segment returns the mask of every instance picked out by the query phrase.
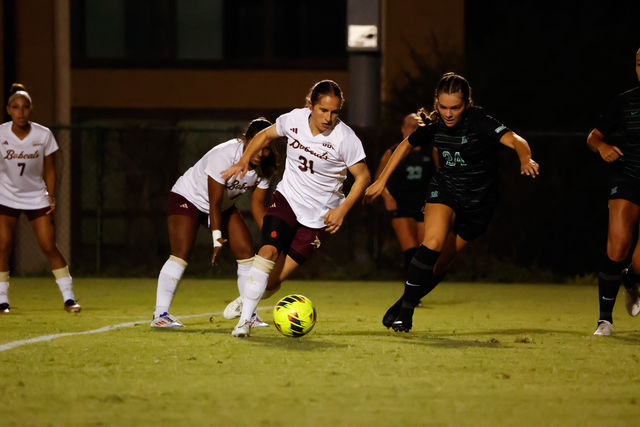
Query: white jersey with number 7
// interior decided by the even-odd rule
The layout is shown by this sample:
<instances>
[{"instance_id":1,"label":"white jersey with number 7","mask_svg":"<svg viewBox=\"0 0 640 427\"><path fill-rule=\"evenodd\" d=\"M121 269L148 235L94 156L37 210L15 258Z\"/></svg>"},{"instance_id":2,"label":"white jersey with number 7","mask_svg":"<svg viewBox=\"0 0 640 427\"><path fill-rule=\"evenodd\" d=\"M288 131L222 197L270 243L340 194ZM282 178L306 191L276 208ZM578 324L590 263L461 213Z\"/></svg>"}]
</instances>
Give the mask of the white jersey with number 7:
<instances>
[{"instance_id":1,"label":"white jersey with number 7","mask_svg":"<svg viewBox=\"0 0 640 427\"><path fill-rule=\"evenodd\" d=\"M330 130L313 137L309 124L309 118L311 111L307 108L301 108L282 115L276 121L276 128L278 135L287 137L286 163L283 177L276 188L286 199L296 215L297 221L303 225L312 228L321 228L325 226L324 217L329 210L337 207L345 197L342 191L343 183L347 175L347 168L366 158L361 141L350 127L340 121Z\"/></svg>"},{"instance_id":2,"label":"white jersey with number 7","mask_svg":"<svg viewBox=\"0 0 640 427\"><path fill-rule=\"evenodd\" d=\"M0 204L16 209L34 210L49 206L48 195L43 177L44 157L54 153L59 148L53 135L49 129L31 121L31 128L27 136L21 140L11 130L12 122L7 122L0 125L0 154L3 158L0 162Z\"/></svg>"}]
</instances>

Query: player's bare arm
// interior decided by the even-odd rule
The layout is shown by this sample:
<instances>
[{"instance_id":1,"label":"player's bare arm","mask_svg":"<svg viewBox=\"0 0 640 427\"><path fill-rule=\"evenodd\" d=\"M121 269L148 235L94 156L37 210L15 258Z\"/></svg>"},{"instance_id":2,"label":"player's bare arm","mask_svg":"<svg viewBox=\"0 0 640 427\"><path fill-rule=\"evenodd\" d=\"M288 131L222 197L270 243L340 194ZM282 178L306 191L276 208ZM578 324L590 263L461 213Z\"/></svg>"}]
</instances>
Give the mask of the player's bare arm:
<instances>
[{"instance_id":1,"label":"player's bare arm","mask_svg":"<svg viewBox=\"0 0 640 427\"><path fill-rule=\"evenodd\" d=\"M221 238L220 230L222 229L221 216L221 206L223 195L225 190L224 186L210 177L207 178L208 184L208 189L210 205L209 212L213 243L213 252L211 260L211 264L213 265L220 250L226 241L226 239Z\"/></svg>"},{"instance_id":2,"label":"player's bare arm","mask_svg":"<svg viewBox=\"0 0 640 427\"><path fill-rule=\"evenodd\" d=\"M43 162L44 170L44 179L47 190L50 208L45 214L50 214L55 211L56 206L55 191L56 181L55 158L55 154L54 153L44 157L44 164Z\"/></svg>"},{"instance_id":3,"label":"player's bare arm","mask_svg":"<svg viewBox=\"0 0 640 427\"><path fill-rule=\"evenodd\" d=\"M327 226L327 231L333 234L341 227L344 217L356 202L363 194L371 179L369 170L364 160L361 160L348 168L349 172L354 176L354 182L348 194L339 206L334 209L328 211L324 219Z\"/></svg>"},{"instance_id":4,"label":"player's bare arm","mask_svg":"<svg viewBox=\"0 0 640 427\"><path fill-rule=\"evenodd\" d=\"M532 159L531 150L526 140L514 132L511 131L504 134L500 139L500 143L514 150L517 154L520 161L521 169L521 174L523 174L535 178L539 173L539 164Z\"/></svg>"},{"instance_id":5,"label":"player's bare arm","mask_svg":"<svg viewBox=\"0 0 640 427\"><path fill-rule=\"evenodd\" d=\"M239 174L243 179L250 167L250 161L253 156L265 147L274 139L278 138L279 136L276 130L276 125L274 124L257 133L247 146L243 154L238 162L222 172L221 175L226 181L231 178L235 179Z\"/></svg>"},{"instance_id":6,"label":"player's bare arm","mask_svg":"<svg viewBox=\"0 0 640 427\"><path fill-rule=\"evenodd\" d=\"M365 202L370 203L382 194L382 193L386 187L386 183L391 175L398 165L411 151L413 147L409 142L407 138L401 142L393 153L382 171L373 184L366 189L365 194Z\"/></svg>"},{"instance_id":7,"label":"player's bare arm","mask_svg":"<svg viewBox=\"0 0 640 427\"><path fill-rule=\"evenodd\" d=\"M617 146L611 145L606 142L603 134L595 127L590 133L587 138L587 144L590 150L596 153L598 153L605 162L610 163L616 161L619 157L624 156L622 152Z\"/></svg>"},{"instance_id":8,"label":"player's bare arm","mask_svg":"<svg viewBox=\"0 0 640 427\"><path fill-rule=\"evenodd\" d=\"M386 211L393 211L397 209L397 203L395 199L391 193L385 185L385 187L381 195L383 200ZM392 154L392 150L387 149L384 153L380 161L380 163L375 175L376 180L377 179L388 162Z\"/></svg>"}]
</instances>

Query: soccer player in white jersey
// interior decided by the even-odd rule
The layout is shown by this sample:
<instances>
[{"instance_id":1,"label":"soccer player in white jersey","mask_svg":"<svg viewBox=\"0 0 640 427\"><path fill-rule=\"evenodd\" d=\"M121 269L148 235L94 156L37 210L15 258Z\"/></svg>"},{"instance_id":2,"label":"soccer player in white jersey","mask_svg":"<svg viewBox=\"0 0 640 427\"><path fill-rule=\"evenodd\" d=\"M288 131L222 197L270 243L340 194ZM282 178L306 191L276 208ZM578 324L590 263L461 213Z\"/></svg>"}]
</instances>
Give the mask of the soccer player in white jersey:
<instances>
[{"instance_id":1,"label":"soccer player in white jersey","mask_svg":"<svg viewBox=\"0 0 640 427\"><path fill-rule=\"evenodd\" d=\"M65 311L78 313L81 309L74 296L72 281L67 263L57 248L55 241L55 231L52 219L55 208L55 190L56 176L54 154L58 149L57 143L50 129L30 121L33 108L31 97L22 84L14 83L11 88L6 110L12 121L0 125L0 199L0 313L10 313L10 308L8 296L9 282L9 262L19 215L24 212L35 232L39 246L49 262L56 282L62 294Z\"/></svg>"},{"instance_id":2,"label":"soccer player in white jersey","mask_svg":"<svg viewBox=\"0 0 640 427\"><path fill-rule=\"evenodd\" d=\"M169 313L171 302L187 265L187 261L195 240L199 225L205 226L212 231L213 251L211 263L214 264L217 256L223 245L228 242L238 264L238 286L242 287L253 260L253 244L251 235L239 211L233 201L247 191L253 190L251 203L252 213L257 224L261 226L266 209L265 202L270 177L275 173L277 166L276 153L267 145L252 154L249 160L248 171L244 176L236 179L226 179L221 176L221 172L240 160L249 141L261 130L268 127L272 124L262 117L251 122L241 138L235 138L214 147L180 177L172 188L168 200L168 226L171 250L171 254L161 270L158 279L156 302L154 317L150 326L160 328L183 327L182 323ZM253 312L253 326L266 326Z\"/></svg>"},{"instance_id":3,"label":"soccer player in white jersey","mask_svg":"<svg viewBox=\"0 0 640 427\"><path fill-rule=\"evenodd\" d=\"M250 336L252 314L261 298L271 296L279 287L281 282L318 249L329 233L333 234L340 228L347 213L363 193L370 180L370 174L365 162L365 154L361 141L349 127L337 118L344 101L340 87L332 80L324 80L315 84L308 95L305 108L295 109L279 117L275 124L258 133L237 163L223 172L223 176L231 178L248 174L251 156L274 139L283 136L287 138L286 160L284 174L274 193L262 226L262 244L253 261L248 280L239 290L241 297L230 304L225 311L225 317L233 317L229 312L240 311L240 320L231 335L238 337ZM346 197L341 190L348 171L354 176L355 181Z\"/></svg>"}]
</instances>

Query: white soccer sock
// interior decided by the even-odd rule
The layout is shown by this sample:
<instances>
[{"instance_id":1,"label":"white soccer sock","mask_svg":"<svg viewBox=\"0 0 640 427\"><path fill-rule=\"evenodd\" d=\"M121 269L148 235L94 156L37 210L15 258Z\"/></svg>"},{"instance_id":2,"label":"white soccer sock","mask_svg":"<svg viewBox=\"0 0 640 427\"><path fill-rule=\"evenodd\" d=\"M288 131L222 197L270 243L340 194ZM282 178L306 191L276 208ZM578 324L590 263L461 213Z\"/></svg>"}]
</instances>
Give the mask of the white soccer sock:
<instances>
[{"instance_id":1,"label":"white soccer sock","mask_svg":"<svg viewBox=\"0 0 640 427\"><path fill-rule=\"evenodd\" d=\"M171 255L162 267L158 279L156 303L154 318L166 312L169 312L169 308L182 276L187 265L187 262L175 256Z\"/></svg>"},{"instance_id":2,"label":"white soccer sock","mask_svg":"<svg viewBox=\"0 0 640 427\"><path fill-rule=\"evenodd\" d=\"M75 298L73 290L72 281L69 270L68 266L66 266L61 268L52 270L52 272L56 280L55 280L62 294L63 300L65 302L70 299L75 301Z\"/></svg>"},{"instance_id":3,"label":"white soccer sock","mask_svg":"<svg viewBox=\"0 0 640 427\"><path fill-rule=\"evenodd\" d=\"M249 274L253 261L254 257L252 257L247 259L237 260L237 284L240 296L243 296L244 290Z\"/></svg>"},{"instance_id":4,"label":"white soccer sock","mask_svg":"<svg viewBox=\"0 0 640 427\"><path fill-rule=\"evenodd\" d=\"M5 272L0 272L0 304L3 303L9 303L8 295L9 285L9 272L7 271Z\"/></svg>"},{"instance_id":5,"label":"white soccer sock","mask_svg":"<svg viewBox=\"0 0 640 427\"><path fill-rule=\"evenodd\" d=\"M246 282L244 288L242 297L243 303L242 312L239 323L240 325L243 321L250 320L266 288L269 274L274 267L275 263L257 255L255 257Z\"/></svg>"}]
</instances>

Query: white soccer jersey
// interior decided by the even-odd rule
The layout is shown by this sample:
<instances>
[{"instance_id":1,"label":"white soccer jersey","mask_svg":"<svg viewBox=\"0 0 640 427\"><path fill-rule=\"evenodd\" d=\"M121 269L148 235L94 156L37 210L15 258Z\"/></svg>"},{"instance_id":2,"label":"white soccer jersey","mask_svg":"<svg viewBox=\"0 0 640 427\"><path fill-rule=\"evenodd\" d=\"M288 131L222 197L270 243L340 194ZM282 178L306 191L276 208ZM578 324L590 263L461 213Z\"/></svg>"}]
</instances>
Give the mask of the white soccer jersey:
<instances>
[{"instance_id":1,"label":"white soccer jersey","mask_svg":"<svg viewBox=\"0 0 640 427\"><path fill-rule=\"evenodd\" d=\"M193 166L186 171L175 183L171 191L181 195L191 202L201 211L208 214L210 205L208 190L208 176L225 187L221 204L221 210L223 211L233 206L235 199L248 190L257 187L266 190L269 186L268 179L260 178L254 170L248 171L244 178L237 177L236 179L225 181L221 176L221 172L238 162L243 152L243 142L239 139L232 139L216 146L210 150Z\"/></svg>"},{"instance_id":2,"label":"white soccer jersey","mask_svg":"<svg viewBox=\"0 0 640 427\"><path fill-rule=\"evenodd\" d=\"M283 178L276 188L287 200L296 215L297 221L310 228L321 228L325 226L324 217L329 210L337 207L345 197L342 191L343 183L347 175L347 168L362 160L366 157L361 141L347 125L339 121L332 130L313 136L309 124L309 118L311 111L307 108L293 110L279 117L275 122L278 135L287 137L286 163Z\"/></svg>"},{"instance_id":3,"label":"white soccer jersey","mask_svg":"<svg viewBox=\"0 0 640 427\"><path fill-rule=\"evenodd\" d=\"M40 209L49 206L48 194L43 176L44 157L54 153L59 148L53 135L49 129L36 123L31 122L31 128L28 135L21 141L11 130L12 122L7 122L0 125L0 154L2 158L0 165L0 204L16 209L23 209L27 210Z\"/></svg>"}]
</instances>

